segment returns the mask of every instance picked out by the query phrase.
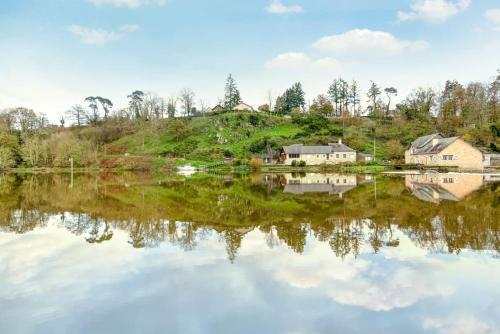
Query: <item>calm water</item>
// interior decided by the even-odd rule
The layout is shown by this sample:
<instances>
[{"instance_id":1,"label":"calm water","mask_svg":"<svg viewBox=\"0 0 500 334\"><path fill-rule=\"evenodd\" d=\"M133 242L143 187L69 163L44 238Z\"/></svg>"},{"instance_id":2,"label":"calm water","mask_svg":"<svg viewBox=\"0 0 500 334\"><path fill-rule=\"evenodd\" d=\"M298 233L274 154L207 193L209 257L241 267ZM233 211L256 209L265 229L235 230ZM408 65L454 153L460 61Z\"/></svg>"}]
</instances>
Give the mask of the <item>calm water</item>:
<instances>
[{"instance_id":1,"label":"calm water","mask_svg":"<svg viewBox=\"0 0 500 334\"><path fill-rule=\"evenodd\" d=\"M188 179L177 176L167 178L128 174L77 175L72 181L69 175L43 176L0 175L0 333L391 333L500 333L500 184L492 177L442 174L384 177L329 174L311 174L257 175L246 177L194 176Z\"/></svg>"}]
</instances>

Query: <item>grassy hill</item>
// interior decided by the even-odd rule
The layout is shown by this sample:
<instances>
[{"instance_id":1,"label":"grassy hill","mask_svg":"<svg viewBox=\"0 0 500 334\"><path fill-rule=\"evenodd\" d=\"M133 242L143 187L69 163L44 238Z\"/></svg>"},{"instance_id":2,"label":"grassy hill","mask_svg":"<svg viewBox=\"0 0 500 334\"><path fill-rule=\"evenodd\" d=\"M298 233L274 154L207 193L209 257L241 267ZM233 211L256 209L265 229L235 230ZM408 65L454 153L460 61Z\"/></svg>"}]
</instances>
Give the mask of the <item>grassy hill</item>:
<instances>
[{"instance_id":1,"label":"grassy hill","mask_svg":"<svg viewBox=\"0 0 500 334\"><path fill-rule=\"evenodd\" d=\"M126 152L131 155L148 155L174 158L203 163L220 161L225 157L232 157L237 160L249 160L253 154L264 153L268 144L274 149L278 149L282 146L296 143L313 144L326 144L343 137L345 143L360 152L373 153L373 135L372 128L376 129L377 142L376 149L378 159L385 160L402 157L404 147L417 136L431 132L433 127L420 124L417 128L412 124L398 125L392 121L386 123L365 118L351 119L328 119L318 115L297 115L290 117L285 117L252 113L228 113L224 114L186 119L161 120L154 123L145 123L134 133L123 137L108 145L108 151ZM390 141L392 146L387 146Z\"/></svg>"}]
</instances>

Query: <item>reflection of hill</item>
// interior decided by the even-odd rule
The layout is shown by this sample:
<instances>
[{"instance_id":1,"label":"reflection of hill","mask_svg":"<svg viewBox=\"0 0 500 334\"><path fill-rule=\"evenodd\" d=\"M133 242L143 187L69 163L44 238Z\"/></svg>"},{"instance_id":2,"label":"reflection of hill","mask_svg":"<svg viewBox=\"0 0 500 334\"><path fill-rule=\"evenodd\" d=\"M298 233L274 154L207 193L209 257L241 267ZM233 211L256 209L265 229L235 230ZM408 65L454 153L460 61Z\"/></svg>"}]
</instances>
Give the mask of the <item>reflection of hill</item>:
<instances>
[{"instance_id":1,"label":"reflection of hill","mask_svg":"<svg viewBox=\"0 0 500 334\"><path fill-rule=\"evenodd\" d=\"M59 223L73 233L84 236L89 243L105 242L113 237L113 229L120 229L129 232L131 245L135 247L154 247L163 242L171 242L187 250L193 249L206 233L217 233L225 240L230 259L234 259L246 233L258 228L268 234L270 247L280 239L297 252L303 251L307 234L313 233L320 241L328 242L337 255L357 254L362 244L369 244L376 251L382 247L398 247L398 239L393 237L396 230L403 231L417 244L430 249L457 252L464 248L500 250L499 198L495 183L465 197L459 202L444 201L438 206L418 199L406 188L403 178L379 178L376 183L360 184L342 198L304 192L300 195L283 192L277 180L262 183L260 177L234 179L230 180L207 177L196 177L187 181L177 180L158 182L146 176L101 174L76 176L73 188L69 188L69 177L64 175L46 176L0 176L0 230L7 232L24 233L46 225L50 216L57 215ZM431 191L435 185L421 181ZM426 198L435 198L433 194Z\"/></svg>"}]
</instances>

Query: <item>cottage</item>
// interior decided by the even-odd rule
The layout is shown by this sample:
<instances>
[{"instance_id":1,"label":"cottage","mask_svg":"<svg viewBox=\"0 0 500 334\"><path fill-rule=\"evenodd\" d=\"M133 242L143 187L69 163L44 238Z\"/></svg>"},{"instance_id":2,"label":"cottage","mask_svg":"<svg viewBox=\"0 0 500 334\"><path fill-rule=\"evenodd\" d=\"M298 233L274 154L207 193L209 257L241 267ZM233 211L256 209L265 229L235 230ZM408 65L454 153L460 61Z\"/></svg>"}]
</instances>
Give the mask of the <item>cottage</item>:
<instances>
[{"instance_id":1,"label":"cottage","mask_svg":"<svg viewBox=\"0 0 500 334\"><path fill-rule=\"evenodd\" d=\"M280 152L279 163L287 165L297 164L303 161L308 165L334 164L349 163L356 163L356 151L349 147L343 144L341 138L338 143L332 143L326 146L305 146L302 144L297 144L283 147Z\"/></svg>"},{"instance_id":2,"label":"cottage","mask_svg":"<svg viewBox=\"0 0 500 334\"><path fill-rule=\"evenodd\" d=\"M234 107L235 112L236 111L249 111L253 112L254 110L255 109L251 106L245 103L241 103Z\"/></svg>"},{"instance_id":3,"label":"cottage","mask_svg":"<svg viewBox=\"0 0 500 334\"><path fill-rule=\"evenodd\" d=\"M217 105L213 108L210 110L214 113L224 112L222 111L226 110L219 104Z\"/></svg>"},{"instance_id":4,"label":"cottage","mask_svg":"<svg viewBox=\"0 0 500 334\"><path fill-rule=\"evenodd\" d=\"M468 143L459 137L455 137L445 138L439 134L433 134L426 136L420 137L413 142L405 153L405 160L406 164L419 164L429 166L440 166L457 167L462 169L481 170L485 167L486 162L485 157L482 151Z\"/></svg>"}]
</instances>

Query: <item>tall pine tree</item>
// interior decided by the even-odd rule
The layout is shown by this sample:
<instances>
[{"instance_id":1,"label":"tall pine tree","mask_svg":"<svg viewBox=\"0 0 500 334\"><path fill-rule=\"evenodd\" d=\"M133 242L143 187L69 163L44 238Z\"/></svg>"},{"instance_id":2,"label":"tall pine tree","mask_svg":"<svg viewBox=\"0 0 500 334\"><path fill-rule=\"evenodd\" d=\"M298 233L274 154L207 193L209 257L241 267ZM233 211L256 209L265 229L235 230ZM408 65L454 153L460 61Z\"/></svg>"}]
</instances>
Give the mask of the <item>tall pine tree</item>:
<instances>
[{"instance_id":1,"label":"tall pine tree","mask_svg":"<svg viewBox=\"0 0 500 334\"><path fill-rule=\"evenodd\" d=\"M233 111L236 106L242 102L240 95L240 93L238 89L235 81L231 74L229 74L229 75L226 82L225 89L224 108L229 111Z\"/></svg>"}]
</instances>

